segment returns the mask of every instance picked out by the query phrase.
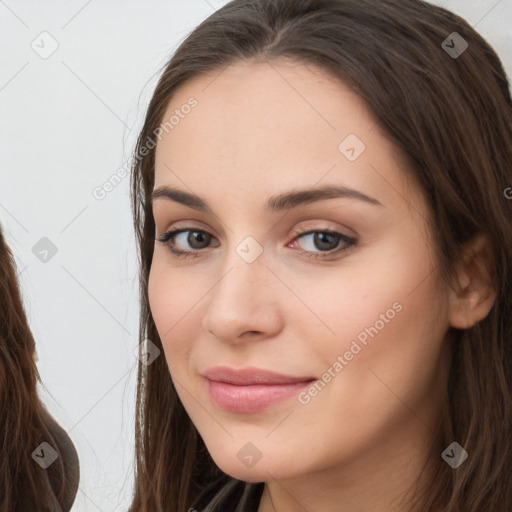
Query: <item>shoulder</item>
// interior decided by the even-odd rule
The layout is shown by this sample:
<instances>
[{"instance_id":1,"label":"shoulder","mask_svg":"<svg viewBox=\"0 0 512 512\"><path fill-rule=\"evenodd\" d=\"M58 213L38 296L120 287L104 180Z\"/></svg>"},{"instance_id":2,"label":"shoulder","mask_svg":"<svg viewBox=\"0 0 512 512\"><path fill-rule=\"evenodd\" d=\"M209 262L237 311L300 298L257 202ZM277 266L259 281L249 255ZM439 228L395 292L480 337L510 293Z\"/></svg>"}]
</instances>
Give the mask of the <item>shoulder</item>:
<instances>
[{"instance_id":1,"label":"shoulder","mask_svg":"<svg viewBox=\"0 0 512 512\"><path fill-rule=\"evenodd\" d=\"M41 438L51 446L58 454L57 458L44 471L40 472L41 480L40 485L44 485L49 499L53 499L58 506L58 510L62 512L69 512L74 502L78 489L80 472L78 455L73 443L68 434L44 408L39 410L39 416L42 424L40 432ZM48 506L41 507L27 481L23 480L18 492L16 512L24 512L30 510L48 511Z\"/></svg>"},{"instance_id":2,"label":"shoulder","mask_svg":"<svg viewBox=\"0 0 512 512\"><path fill-rule=\"evenodd\" d=\"M71 508L75 499L78 490L80 474L79 461L78 455L72 440L66 432L55 420L49 413L45 411L44 418L46 426L56 445L55 448L62 460L62 466L50 465L48 469L50 482L56 496L58 496L61 507L63 512L68 512ZM52 472L53 466L55 467Z\"/></svg>"}]
</instances>

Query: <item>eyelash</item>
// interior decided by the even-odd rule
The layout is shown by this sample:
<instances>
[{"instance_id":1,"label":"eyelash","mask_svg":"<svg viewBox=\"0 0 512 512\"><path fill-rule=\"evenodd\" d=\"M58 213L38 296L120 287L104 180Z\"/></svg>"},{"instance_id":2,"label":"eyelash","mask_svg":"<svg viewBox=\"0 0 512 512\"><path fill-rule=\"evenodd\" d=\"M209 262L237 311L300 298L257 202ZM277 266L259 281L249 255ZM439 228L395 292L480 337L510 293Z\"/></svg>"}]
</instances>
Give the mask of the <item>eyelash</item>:
<instances>
[{"instance_id":1,"label":"eyelash","mask_svg":"<svg viewBox=\"0 0 512 512\"><path fill-rule=\"evenodd\" d=\"M345 251L358 245L358 239L348 236L336 231L328 229L318 229L316 230L308 230L295 233L292 242L299 238L309 234L316 233L328 234L337 236L339 242L343 242L346 244L340 248L333 249L329 251L323 251L315 252L303 250L298 250L298 253L312 259L319 259L326 258ZM180 233L189 231L198 233L209 234L209 232L191 227L178 228L167 232L161 235L156 237L156 241L166 244L173 255L177 257L198 257L204 249L192 251L184 251L176 248L168 242L174 242L174 237Z\"/></svg>"}]
</instances>

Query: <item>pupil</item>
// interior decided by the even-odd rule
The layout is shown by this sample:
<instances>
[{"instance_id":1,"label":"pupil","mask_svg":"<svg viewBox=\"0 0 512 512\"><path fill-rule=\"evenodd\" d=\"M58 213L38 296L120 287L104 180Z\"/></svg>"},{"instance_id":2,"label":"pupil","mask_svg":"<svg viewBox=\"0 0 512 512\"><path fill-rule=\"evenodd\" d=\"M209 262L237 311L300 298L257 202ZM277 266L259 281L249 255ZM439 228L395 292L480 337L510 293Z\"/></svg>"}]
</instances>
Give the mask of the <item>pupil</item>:
<instances>
[{"instance_id":1,"label":"pupil","mask_svg":"<svg viewBox=\"0 0 512 512\"><path fill-rule=\"evenodd\" d=\"M320 249L324 249L328 250L333 249L336 245L336 238L335 234L323 233L315 233L314 242L316 246ZM335 242L333 247L328 246L333 243L331 242ZM330 242L329 244L329 240L330 238Z\"/></svg>"},{"instance_id":2,"label":"pupil","mask_svg":"<svg viewBox=\"0 0 512 512\"><path fill-rule=\"evenodd\" d=\"M196 247L195 244L197 241L200 245L206 239L205 234L205 233L197 231L193 231L189 233L188 240L187 240L191 247L198 248L202 248L200 247Z\"/></svg>"}]
</instances>

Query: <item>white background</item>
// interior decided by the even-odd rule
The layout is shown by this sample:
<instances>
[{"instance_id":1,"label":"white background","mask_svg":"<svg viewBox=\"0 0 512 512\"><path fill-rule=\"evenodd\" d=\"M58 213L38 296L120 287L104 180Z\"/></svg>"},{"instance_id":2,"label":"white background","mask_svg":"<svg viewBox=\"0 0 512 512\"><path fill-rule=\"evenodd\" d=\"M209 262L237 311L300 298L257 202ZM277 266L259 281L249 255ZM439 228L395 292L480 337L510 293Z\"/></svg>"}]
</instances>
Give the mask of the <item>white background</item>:
<instances>
[{"instance_id":1,"label":"white background","mask_svg":"<svg viewBox=\"0 0 512 512\"><path fill-rule=\"evenodd\" d=\"M38 363L44 386L39 393L56 420L68 431L78 451L81 465L81 481L73 511L125 511L131 499L133 463L133 435L138 321L136 257L129 205L129 180L128 176L101 201L93 197L93 190L108 180L128 160L160 68L184 37L202 20L226 2L221 0L119 1L92 0L30 1L0 0L0 136L0 223L17 260L28 316L37 343ZM437 2L467 19L495 48L512 76L512 0L457 0ZM57 253L43 263L32 252L33 246L45 236L57 247ZM39 34L46 30L59 46L47 60L40 57L31 47L32 41L48 49L52 40Z\"/></svg>"}]
</instances>

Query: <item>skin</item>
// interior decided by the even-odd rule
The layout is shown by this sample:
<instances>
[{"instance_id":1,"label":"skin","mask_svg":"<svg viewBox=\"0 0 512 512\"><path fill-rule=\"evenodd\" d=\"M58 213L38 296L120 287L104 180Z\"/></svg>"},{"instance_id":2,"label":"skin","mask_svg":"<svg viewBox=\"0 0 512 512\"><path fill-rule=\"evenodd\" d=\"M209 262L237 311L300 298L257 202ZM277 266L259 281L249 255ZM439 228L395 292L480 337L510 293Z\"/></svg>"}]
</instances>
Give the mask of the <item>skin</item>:
<instances>
[{"instance_id":1,"label":"skin","mask_svg":"<svg viewBox=\"0 0 512 512\"><path fill-rule=\"evenodd\" d=\"M459 297L444 283L432 262L432 242L428 235L426 202L418 186L409 176L399 152L382 133L360 97L343 84L321 70L302 63L284 61L234 63L223 71L197 77L183 85L170 101L165 120L193 95L199 104L157 143L154 187L169 186L202 196L214 213L200 212L164 197L153 201L157 237L172 228L190 226L213 235L192 247L185 232L174 239L178 248L199 253L185 258L172 255L168 244L156 241L149 282L150 305L172 377L184 406L217 465L225 472L241 480L267 483L258 511L356 512L401 510L399 503L413 488L434 438L449 369L447 332L450 326L467 327L487 314L495 297L463 266L460 274L465 293ZM217 365L237 367L255 366L294 376L313 376L319 380L365 328L374 325L397 302L403 307L307 405L294 397L254 414L226 412L212 402L200 372ZM270 195L329 184L346 186L378 199L382 207L351 198L323 199L288 211L268 212L264 207ZM294 232L329 229L358 239L358 245L323 259L306 256L345 246L335 239L327 249L314 244L313 235L294 236ZM355 161L349 161L337 147L350 134L356 134L367 148ZM251 264L242 259L235 249L248 236L255 238L264 252ZM260 461L248 468L236 455L249 441L262 453Z\"/></svg>"}]
</instances>

